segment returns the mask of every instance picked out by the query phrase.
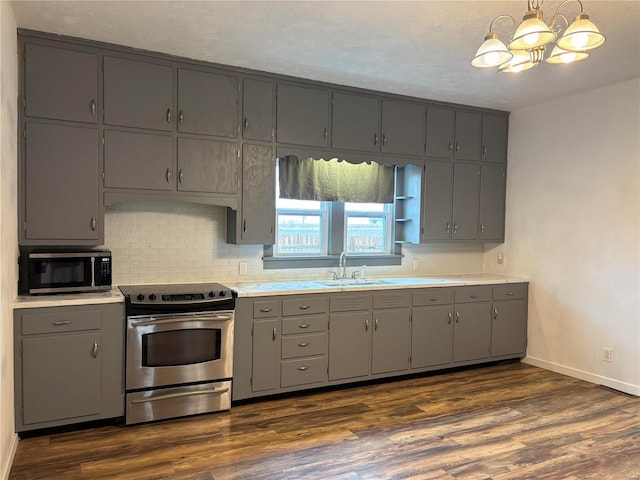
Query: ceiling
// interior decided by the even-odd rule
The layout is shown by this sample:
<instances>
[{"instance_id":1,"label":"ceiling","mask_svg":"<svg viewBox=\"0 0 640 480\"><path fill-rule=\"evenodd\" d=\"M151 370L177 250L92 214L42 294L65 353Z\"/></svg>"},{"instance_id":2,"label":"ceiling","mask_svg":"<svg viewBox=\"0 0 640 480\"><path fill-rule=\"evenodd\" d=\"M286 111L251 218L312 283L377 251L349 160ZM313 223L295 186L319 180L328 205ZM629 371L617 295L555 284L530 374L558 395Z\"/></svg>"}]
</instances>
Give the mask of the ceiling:
<instances>
[{"instance_id":1,"label":"ceiling","mask_svg":"<svg viewBox=\"0 0 640 480\"><path fill-rule=\"evenodd\" d=\"M477 69L470 66L470 61L481 43L494 16L505 13L520 19L526 10L526 0L494 1L387 1L14 1L13 7L18 27L113 43L195 59L400 94L511 111L571 94L615 83L640 76L640 1L584 1L584 10L607 38L605 45L594 51L587 60L568 65L545 64L518 74L501 74L492 69ZM494 30L506 44L514 29L510 22L498 21ZM571 20L579 11L578 2L569 2L561 10ZM549 19L560 2L547 0L544 4L545 19Z\"/></svg>"}]
</instances>

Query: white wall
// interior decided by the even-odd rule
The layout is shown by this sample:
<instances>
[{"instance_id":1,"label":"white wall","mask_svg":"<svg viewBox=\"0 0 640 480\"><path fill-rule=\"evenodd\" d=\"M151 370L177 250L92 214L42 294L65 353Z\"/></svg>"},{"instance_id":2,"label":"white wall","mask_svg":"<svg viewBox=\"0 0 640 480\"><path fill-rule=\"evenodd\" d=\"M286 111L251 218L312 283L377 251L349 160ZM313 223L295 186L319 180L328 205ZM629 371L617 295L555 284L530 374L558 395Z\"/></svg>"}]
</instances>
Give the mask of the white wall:
<instances>
[{"instance_id":1,"label":"white wall","mask_svg":"<svg viewBox=\"0 0 640 480\"><path fill-rule=\"evenodd\" d=\"M14 430L13 369L13 336L12 303L15 297L17 288L17 111L17 89L18 81L16 20L10 2L0 1L0 169L0 478L4 479L8 477L11 464L18 440Z\"/></svg>"},{"instance_id":2,"label":"white wall","mask_svg":"<svg viewBox=\"0 0 640 480\"><path fill-rule=\"evenodd\" d=\"M486 249L485 268L487 272L521 275L530 278L528 362L640 396L640 79L635 79L513 112L510 118L506 242ZM606 347L614 350L612 363L602 362L602 350ZM502 268L495 263L497 252L504 252L506 261Z\"/></svg>"}]
</instances>

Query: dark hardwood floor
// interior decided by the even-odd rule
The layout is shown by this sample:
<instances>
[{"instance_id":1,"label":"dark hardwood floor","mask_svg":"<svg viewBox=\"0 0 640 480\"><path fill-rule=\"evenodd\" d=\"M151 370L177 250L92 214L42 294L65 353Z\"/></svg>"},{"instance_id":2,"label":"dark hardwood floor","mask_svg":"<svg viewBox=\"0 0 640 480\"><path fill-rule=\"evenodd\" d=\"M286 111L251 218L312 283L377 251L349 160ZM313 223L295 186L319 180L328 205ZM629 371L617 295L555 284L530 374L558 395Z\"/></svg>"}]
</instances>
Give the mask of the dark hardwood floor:
<instances>
[{"instance_id":1,"label":"dark hardwood floor","mask_svg":"<svg viewBox=\"0 0 640 480\"><path fill-rule=\"evenodd\" d=\"M506 480L519 479L580 480L591 479L640 480L640 399L521 363L508 363L399 381L309 394L235 406L230 411L135 426L113 426L21 439L10 475L11 480L42 479L117 479L228 480L235 479L276 480L286 479L341 480L407 479L420 480Z\"/></svg>"}]
</instances>

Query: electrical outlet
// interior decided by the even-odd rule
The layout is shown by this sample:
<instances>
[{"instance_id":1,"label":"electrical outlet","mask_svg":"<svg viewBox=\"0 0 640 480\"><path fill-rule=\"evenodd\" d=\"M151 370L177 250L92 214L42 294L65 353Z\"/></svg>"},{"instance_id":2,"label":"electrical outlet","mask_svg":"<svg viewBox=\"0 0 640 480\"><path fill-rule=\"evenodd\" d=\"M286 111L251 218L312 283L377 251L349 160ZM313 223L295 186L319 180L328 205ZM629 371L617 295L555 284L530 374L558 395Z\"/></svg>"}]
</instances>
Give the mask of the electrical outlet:
<instances>
[{"instance_id":1,"label":"electrical outlet","mask_svg":"<svg viewBox=\"0 0 640 480\"><path fill-rule=\"evenodd\" d=\"M609 363L611 363L613 358L613 349L609 348L603 348L602 355L602 361Z\"/></svg>"},{"instance_id":2,"label":"electrical outlet","mask_svg":"<svg viewBox=\"0 0 640 480\"><path fill-rule=\"evenodd\" d=\"M504 254L501 252L500 251L497 255L497 263L500 265L504 265Z\"/></svg>"},{"instance_id":3,"label":"electrical outlet","mask_svg":"<svg viewBox=\"0 0 640 480\"><path fill-rule=\"evenodd\" d=\"M415 271L419 270L420 266L420 263L418 259L414 259L412 263L412 269Z\"/></svg>"},{"instance_id":4,"label":"electrical outlet","mask_svg":"<svg viewBox=\"0 0 640 480\"><path fill-rule=\"evenodd\" d=\"M248 266L247 262L240 262L239 265L239 274L242 275L247 275L248 271Z\"/></svg>"}]
</instances>

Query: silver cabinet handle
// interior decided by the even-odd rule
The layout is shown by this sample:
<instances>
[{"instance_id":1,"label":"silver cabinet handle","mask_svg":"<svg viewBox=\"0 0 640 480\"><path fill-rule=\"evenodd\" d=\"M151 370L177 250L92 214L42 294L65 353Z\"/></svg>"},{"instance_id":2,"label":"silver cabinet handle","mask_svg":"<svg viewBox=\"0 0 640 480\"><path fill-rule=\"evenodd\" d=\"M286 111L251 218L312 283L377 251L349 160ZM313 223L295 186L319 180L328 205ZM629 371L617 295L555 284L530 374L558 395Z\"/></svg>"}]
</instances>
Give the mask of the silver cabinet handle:
<instances>
[{"instance_id":1,"label":"silver cabinet handle","mask_svg":"<svg viewBox=\"0 0 640 480\"><path fill-rule=\"evenodd\" d=\"M171 109L169 108L166 113L166 122L170 124L172 118Z\"/></svg>"},{"instance_id":2,"label":"silver cabinet handle","mask_svg":"<svg viewBox=\"0 0 640 480\"><path fill-rule=\"evenodd\" d=\"M449 235L451 230L450 223L451 222L447 222L446 225L445 233L448 235Z\"/></svg>"},{"instance_id":3,"label":"silver cabinet handle","mask_svg":"<svg viewBox=\"0 0 640 480\"><path fill-rule=\"evenodd\" d=\"M244 130L247 131L249 126L248 118L245 117L244 120L243 124L244 126Z\"/></svg>"},{"instance_id":4,"label":"silver cabinet handle","mask_svg":"<svg viewBox=\"0 0 640 480\"><path fill-rule=\"evenodd\" d=\"M300 366L296 368L300 371L305 371L309 369L311 367L307 366Z\"/></svg>"},{"instance_id":5,"label":"silver cabinet handle","mask_svg":"<svg viewBox=\"0 0 640 480\"><path fill-rule=\"evenodd\" d=\"M261 307L260 312L267 313L272 311L272 308L262 308Z\"/></svg>"},{"instance_id":6,"label":"silver cabinet handle","mask_svg":"<svg viewBox=\"0 0 640 480\"><path fill-rule=\"evenodd\" d=\"M451 324L452 322L452 313L449 312L448 315L448 322L446 323Z\"/></svg>"},{"instance_id":7,"label":"silver cabinet handle","mask_svg":"<svg viewBox=\"0 0 640 480\"><path fill-rule=\"evenodd\" d=\"M99 343L95 342L93 344L91 353L94 358L97 358L98 352L98 344Z\"/></svg>"},{"instance_id":8,"label":"silver cabinet handle","mask_svg":"<svg viewBox=\"0 0 640 480\"><path fill-rule=\"evenodd\" d=\"M275 328L273 328L272 335L272 340L275 341L277 336L277 329Z\"/></svg>"},{"instance_id":9,"label":"silver cabinet handle","mask_svg":"<svg viewBox=\"0 0 640 480\"><path fill-rule=\"evenodd\" d=\"M365 322L365 332L368 332L369 328L369 325L370 323L368 319L366 319Z\"/></svg>"},{"instance_id":10,"label":"silver cabinet handle","mask_svg":"<svg viewBox=\"0 0 640 480\"><path fill-rule=\"evenodd\" d=\"M453 229L453 233L456 234L457 234L457 232L458 228L457 223L454 222Z\"/></svg>"},{"instance_id":11,"label":"silver cabinet handle","mask_svg":"<svg viewBox=\"0 0 640 480\"><path fill-rule=\"evenodd\" d=\"M450 141L449 140L448 147L448 151L451 152L452 152L453 148L453 143Z\"/></svg>"},{"instance_id":12,"label":"silver cabinet handle","mask_svg":"<svg viewBox=\"0 0 640 480\"><path fill-rule=\"evenodd\" d=\"M378 143L378 135L376 132L374 135L374 145L377 145Z\"/></svg>"},{"instance_id":13,"label":"silver cabinet handle","mask_svg":"<svg viewBox=\"0 0 640 480\"><path fill-rule=\"evenodd\" d=\"M386 134L383 134L382 137L382 144L383 146L386 145L387 138Z\"/></svg>"},{"instance_id":14,"label":"silver cabinet handle","mask_svg":"<svg viewBox=\"0 0 640 480\"><path fill-rule=\"evenodd\" d=\"M182 124L184 120L184 114L182 110L179 113L179 118L178 116L179 124Z\"/></svg>"},{"instance_id":15,"label":"silver cabinet handle","mask_svg":"<svg viewBox=\"0 0 640 480\"><path fill-rule=\"evenodd\" d=\"M184 176L183 171L181 168L179 171L178 177L179 183L183 183Z\"/></svg>"},{"instance_id":16,"label":"silver cabinet handle","mask_svg":"<svg viewBox=\"0 0 640 480\"><path fill-rule=\"evenodd\" d=\"M310 305L301 305L297 307L300 308L298 309L305 310L310 308Z\"/></svg>"},{"instance_id":17,"label":"silver cabinet handle","mask_svg":"<svg viewBox=\"0 0 640 480\"><path fill-rule=\"evenodd\" d=\"M493 312L494 314L494 319L497 319L498 315L498 312L497 308L494 308Z\"/></svg>"},{"instance_id":18,"label":"silver cabinet handle","mask_svg":"<svg viewBox=\"0 0 640 480\"><path fill-rule=\"evenodd\" d=\"M92 231L95 231L97 226L97 222L95 217L92 217L90 221L90 227Z\"/></svg>"},{"instance_id":19,"label":"silver cabinet handle","mask_svg":"<svg viewBox=\"0 0 640 480\"><path fill-rule=\"evenodd\" d=\"M508 297L509 296L513 296L515 294L512 292L507 292Z\"/></svg>"},{"instance_id":20,"label":"silver cabinet handle","mask_svg":"<svg viewBox=\"0 0 640 480\"><path fill-rule=\"evenodd\" d=\"M458 152L460 148L460 146L458 142L456 142L455 147L455 151Z\"/></svg>"},{"instance_id":21,"label":"silver cabinet handle","mask_svg":"<svg viewBox=\"0 0 640 480\"><path fill-rule=\"evenodd\" d=\"M484 233L485 227L483 223L481 223L480 226L480 233Z\"/></svg>"},{"instance_id":22,"label":"silver cabinet handle","mask_svg":"<svg viewBox=\"0 0 640 480\"><path fill-rule=\"evenodd\" d=\"M247 222L245 218L243 221L243 228L242 226L243 233L246 233L247 227Z\"/></svg>"},{"instance_id":23,"label":"silver cabinet handle","mask_svg":"<svg viewBox=\"0 0 640 480\"><path fill-rule=\"evenodd\" d=\"M168 168L166 170L166 179L167 183L170 183L171 181L171 170L172 169Z\"/></svg>"},{"instance_id":24,"label":"silver cabinet handle","mask_svg":"<svg viewBox=\"0 0 640 480\"><path fill-rule=\"evenodd\" d=\"M327 134L328 132L326 126L323 131L323 138L325 139L327 138Z\"/></svg>"},{"instance_id":25,"label":"silver cabinet handle","mask_svg":"<svg viewBox=\"0 0 640 480\"><path fill-rule=\"evenodd\" d=\"M310 342L299 342L297 345L300 347L306 347L311 344L310 343Z\"/></svg>"},{"instance_id":26,"label":"silver cabinet handle","mask_svg":"<svg viewBox=\"0 0 640 480\"><path fill-rule=\"evenodd\" d=\"M433 302L433 301L437 301L438 299L438 297L431 297L429 300Z\"/></svg>"},{"instance_id":27,"label":"silver cabinet handle","mask_svg":"<svg viewBox=\"0 0 640 480\"><path fill-rule=\"evenodd\" d=\"M90 111L92 115L95 115L96 111L96 103L95 99L91 99L90 104Z\"/></svg>"},{"instance_id":28,"label":"silver cabinet handle","mask_svg":"<svg viewBox=\"0 0 640 480\"><path fill-rule=\"evenodd\" d=\"M460 317L461 317L459 312L456 312L456 323L459 323L460 319Z\"/></svg>"},{"instance_id":29,"label":"silver cabinet handle","mask_svg":"<svg viewBox=\"0 0 640 480\"><path fill-rule=\"evenodd\" d=\"M298 327L302 329L306 329L306 328L310 327L310 324L299 324Z\"/></svg>"},{"instance_id":30,"label":"silver cabinet handle","mask_svg":"<svg viewBox=\"0 0 640 480\"><path fill-rule=\"evenodd\" d=\"M229 391L229 388L216 388L212 389L189 392L183 392L157 396L153 397L134 400L131 401L132 404L145 403L163 400L186 397L191 396L213 394L220 395L225 393Z\"/></svg>"},{"instance_id":31,"label":"silver cabinet handle","mask_svg":"<svg viewBox=\"0 0 640 480\"><path fill-rule=\"evenodd\" d=\"M51 323L53 324L51 325L56 326L60 326L67 325L71 323L70 321L56 321Z\"/></svg>"},{"instance_id":32,"label":"silver cabinet handle","mask_svg":"<svg viewBox=\"0 0 640 480\"><path fill-rule=\"evenodd\" d=\"M478 295L476 294L472 294L471 293L470 298L474 299L478 298Z\"/></svg>"},{"instance_id":33,"label":"silver cabinet handle","mask_svg":"<svg viewBox=\"0 0 640 480\"><path fill-rule=\"evenodd\" d=\"M374 321L374 330L377 331L378 329L378 319L377 317Z\"/></svg>"},{"instance_id":34,"label":"silver cabinet handle","mask_svg":"<svg viewBox=\"0 0 640 480\"><path fill-rule=\"evenodd\" d=\"M487 152L487 148L484 144L483 147L482 152L484 156Z\"/></svg>"}]
</instances>

